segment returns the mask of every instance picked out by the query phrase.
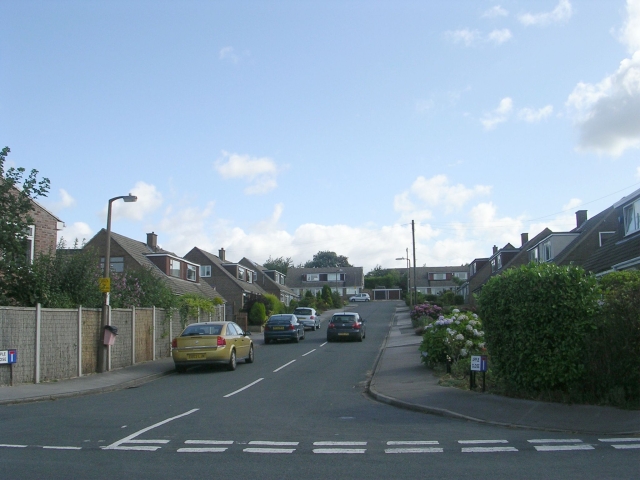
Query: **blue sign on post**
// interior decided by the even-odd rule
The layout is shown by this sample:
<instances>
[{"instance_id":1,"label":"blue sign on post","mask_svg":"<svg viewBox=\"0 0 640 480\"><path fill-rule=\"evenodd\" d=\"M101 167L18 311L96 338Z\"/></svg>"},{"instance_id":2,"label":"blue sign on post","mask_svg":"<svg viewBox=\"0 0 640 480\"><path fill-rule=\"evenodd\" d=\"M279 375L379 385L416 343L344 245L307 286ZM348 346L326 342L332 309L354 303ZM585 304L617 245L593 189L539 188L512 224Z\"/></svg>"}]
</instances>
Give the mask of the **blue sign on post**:
<instances>
[{"instance_id":1,"label":"blue sign on post","mask_svg":"<svg viewBox=\"0 0 640 480\"><path fill-rule=\"evenodd\" d=\"M13 364L17 363L17 349L10 349L12 350L8 350L0 351L0 364Z\"/></svg>"},{"instance_id":2,"label":"blue sign on post","mask_svg":"<svg viewBox=\"0 0 640 480\"><path fill-rule=\"evenodd\" d=\"M488 370L487 359L487 355L479 355L475 356L471 356L471 371L476 371L485 372Z\"/></svg>"}]
</instances>

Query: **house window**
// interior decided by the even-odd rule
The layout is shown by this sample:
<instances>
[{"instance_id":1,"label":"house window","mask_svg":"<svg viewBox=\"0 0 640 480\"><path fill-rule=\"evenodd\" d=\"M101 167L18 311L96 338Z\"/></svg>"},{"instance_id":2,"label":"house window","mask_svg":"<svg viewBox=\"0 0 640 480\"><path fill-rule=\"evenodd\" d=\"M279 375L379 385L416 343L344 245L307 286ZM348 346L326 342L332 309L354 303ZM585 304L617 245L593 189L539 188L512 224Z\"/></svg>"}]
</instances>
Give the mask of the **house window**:
<instances>
[{"instance_id":1,"label":"house window","mask_svg":"<svg viewBox=\"0 0 640 480\"><path fill-rule=\"evenodd\" d=\"M26 232L25 243L26 241L26 251L27 261L29 264L33 263L34 258L35 254L35 244L34 240L35 226L28 226Z\"/></svg>"},{"instance_id":2,"label":"house window","mask_svg":"<svg viewBox=\"0 0 640 480\"><path fill-rule=\"evenodd\" d=\"M320 279L320 278L319 274L307 274L306 277L306 281L310 282L315 281L319 281Z\"/></svg>"},{"instance_id":3,"label":"house window","mask_svg":"<svg viewBox=\"0 0 640 480\"><path fill-rule=\"evenodd\" d=\"M446 273L434 273L433 276L433 280L446 280Z\"/></svg>"},{"instance_id":4,"label":"house window","mask_svg":"<svg viewBox=\"0 0 640 480\"><path fill-rule=\"evenodd\" d=\"M344 281L345 277L345 273L329 273L331 274L326 274L326 281L334 282L339 281ZM322 277L321 280L323 280Z\"/></svg>"},{"instance_id":5,"label":"house window","mask_svg":"<svg viewBox=\"0 0 640 480\"><path fill-rule=\"evenodd\" d=\"M180 263L178 260L170 259L170 276L180 278Z\"/></svg>"},{"instance_id":6,"label":"house window","mask_svg":"<svg viewBox=\"0 0 640 480\"><path fill-rule=\"evenodd\" d=\"M492 272L495 272L497 269L497 263L495 258L491 260L491 268Z\"/></svg>"},{"instance_id":7,"label":"house window","mask_svg":"<svg viewBox=\"0 0 640 480\"><path fill-rule=\"evenodd\" d=\"M200 268L200 277L211 277L211 265L201 265Z\"/></svg>"},{"instance_id":8,"label":"house window","mask_svg":"<svg viewBox=\"0 0 640 480\"><path fill-rule=\"evenodd\" d=\"M639 199L629 205L628 205L623 208L624 226L625 236L636 232L640 230L640 199Z\"/></svg>"},{"instance_id":9,"label":"house window","mask_svg":"<svg viewBox=\"0 0 640 480\"><path fill-rule=\"evenodd\" d=\"M599 232L599 246L602 246L606 240L612 237L615 236L615 232L610 232L607 231L603 232Z\"/></svg>"},{"instance_id":10,"label":"house window","mask_svg":"<svg viewBox=\"0 0 640 480\"><path fill-rule=\"evenodd\" d=\"M238 279L243 280L245 280L245 269L241 267L238 267Z\"/></svg>"},{"instance_id":11,"label":"house window","mask_svg":"<svg viewBox=\"0 0 640 480\"><path fill-rule=\"evenodd\" d=\"M120 273L124 271L124 257L110 257L110 271ZM105 258L101 256L100 263L100 268L103 272L104 266Z\"/></svg>"},{"instance_id":12,"label":"house window","mask_svg":"<svg viewBox=\"0 0 640 480\"><path fill-rule=\"evenodd\" d=\"M537 247L532 250L529 251L529 261L532 262L538 263L538 249Z\"/></svg>"},{"instance_id":13,"label":"house window","mask_svg":"<svg viewBox=\"0 0 640 480\"><path fill-rule=\"evenodd\" d=\"M502 262L501 255L498 255L497 260L497 269L501 269L502 267Z\"/></svg>"},{"instance_id":14,"label":"house window","mask_svg":"<svg viewBox=\"0 0 640 480\"><path fill-rule=\"evenodd\" d=\"M191 265L187 264L187 280L194 281L194 282L197 280L196 267L195 265Z\"/></svg>"},{"instance_id":15,"label":"house window","mask_svg":"<svg viewBox=\"0 0 640 480\"><path fill-rule=\"evenodd\" d=\"M454 276L460 279L466 280L468 277L468 276L467 272L454 272Z\"/></svg>"},{"instance_id":16,"label":"house window","mask_svg":"<svg viewBox=\"0 0 640 480\"><path fill-rule=\"evenodd\" d=\"M552 252L551 247L551 241L546 241L542 246L542 261L546 262L551 260L552 256L551 257Z\"/></svg>"}]
</instances>

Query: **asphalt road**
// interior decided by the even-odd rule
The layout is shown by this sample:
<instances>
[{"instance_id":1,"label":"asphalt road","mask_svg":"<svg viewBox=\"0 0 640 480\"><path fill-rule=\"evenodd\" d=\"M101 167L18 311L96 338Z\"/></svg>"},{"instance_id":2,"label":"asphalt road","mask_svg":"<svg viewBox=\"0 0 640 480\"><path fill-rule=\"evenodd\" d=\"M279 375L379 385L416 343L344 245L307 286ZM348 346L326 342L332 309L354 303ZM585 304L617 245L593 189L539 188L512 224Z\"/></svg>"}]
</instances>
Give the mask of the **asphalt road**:
<instances>
[{"instance_id":1,"label":"asphalt road","mask_svg":"<svg viewBox=\"0 0 640 480\"><path fill-rule=\"evenodd\" d=\"M372 401L365 393L365 386L389 328L396 302L373 302L354 306L367 321L367 338L362 342L326 343L326 317L320 331L307 331L303 342L264 345L261 336L255 336L256 360L254 364L239 364L237 370L229 373L223 367L195 368L182 375L172 375L142 386L111 393L46 402L0 407L0 475L5 478L240 478L280 479L287 478L451 478L461 479L640 478L640 451L591 448L600 441L594 437L501 428L403 410Z\"/></svg>"}]
</instances>

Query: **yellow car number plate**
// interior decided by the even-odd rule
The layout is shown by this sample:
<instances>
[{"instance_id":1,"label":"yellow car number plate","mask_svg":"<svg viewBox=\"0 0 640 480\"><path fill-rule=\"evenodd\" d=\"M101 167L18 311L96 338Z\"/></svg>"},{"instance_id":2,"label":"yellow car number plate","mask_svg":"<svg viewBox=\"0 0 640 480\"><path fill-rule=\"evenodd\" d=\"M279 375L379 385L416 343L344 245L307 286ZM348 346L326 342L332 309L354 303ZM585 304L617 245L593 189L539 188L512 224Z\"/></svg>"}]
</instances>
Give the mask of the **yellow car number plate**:
<instances>
[{"instance_id":1,"label":"yellow car number plate","mask_svg":"<svg viewBox=\"0 0 640 480\"><path fill-rule=\"evenodd\" d=\"M276 326L272 328L274 329L272 330L284 330L284 326Z\"/></svg>"},{"instance_id":2,"label":"yellow car number plate","mask_svg":"<svg viewBox=\"0 0 640 480\"><path fill-rule=\"evenodd\" d=\"M199 353L197 354L188 354L187 357L188 360L199 360L207 358L205 357L207 356L203 353Z\"/></svg>"},{"instance_id":3,"label":"yellow car number plate","mask_svg":"<svg viewBox=\"0 0 640 480\"><path fill-rule=\"evenodd\" d=\"M337 335L342 336L347 336L350 334L346 333L340 333Z\"/></svg>"}]
</instances>

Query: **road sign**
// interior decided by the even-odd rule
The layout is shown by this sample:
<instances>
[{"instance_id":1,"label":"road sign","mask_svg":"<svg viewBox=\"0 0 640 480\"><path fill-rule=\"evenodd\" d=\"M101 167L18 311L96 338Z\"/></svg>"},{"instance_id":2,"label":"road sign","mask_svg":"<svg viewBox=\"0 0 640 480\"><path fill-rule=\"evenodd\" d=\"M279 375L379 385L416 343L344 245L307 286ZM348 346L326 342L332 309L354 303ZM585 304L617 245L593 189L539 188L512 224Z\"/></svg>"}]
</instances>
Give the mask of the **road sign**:
<instances>
[{"instance_id":1,"label":"road sign","mask_svg":"<svg viewBox=\"0 0 640 480\"><path fill-rule=\"evenodd\" d=\"M110 291L110 278L100 278L99 281L99 287L101 292L104 293L109 293Z\"/></svg>"},{"instance_id":2,"label":"road sign","mask_svg":"<svg viewBox=\"0 0 640 480\"><path fill-rule=\"evenodd\" d=\"M4 350L0 351L0 364L12 364L17 363L17 352L16 348L11 350Z\"/></svg>"},{"instance_id":3,"label":"road sign","mask_svg":"<svg viewBox=\"0 0 640 480\"><path fill-rule=\"evenodd\" d=\"M487 355L478 355L476 356L471 356L471 371L476 371L485 372L488 370L487 361Z\"/></svg>"}]
</instances>

